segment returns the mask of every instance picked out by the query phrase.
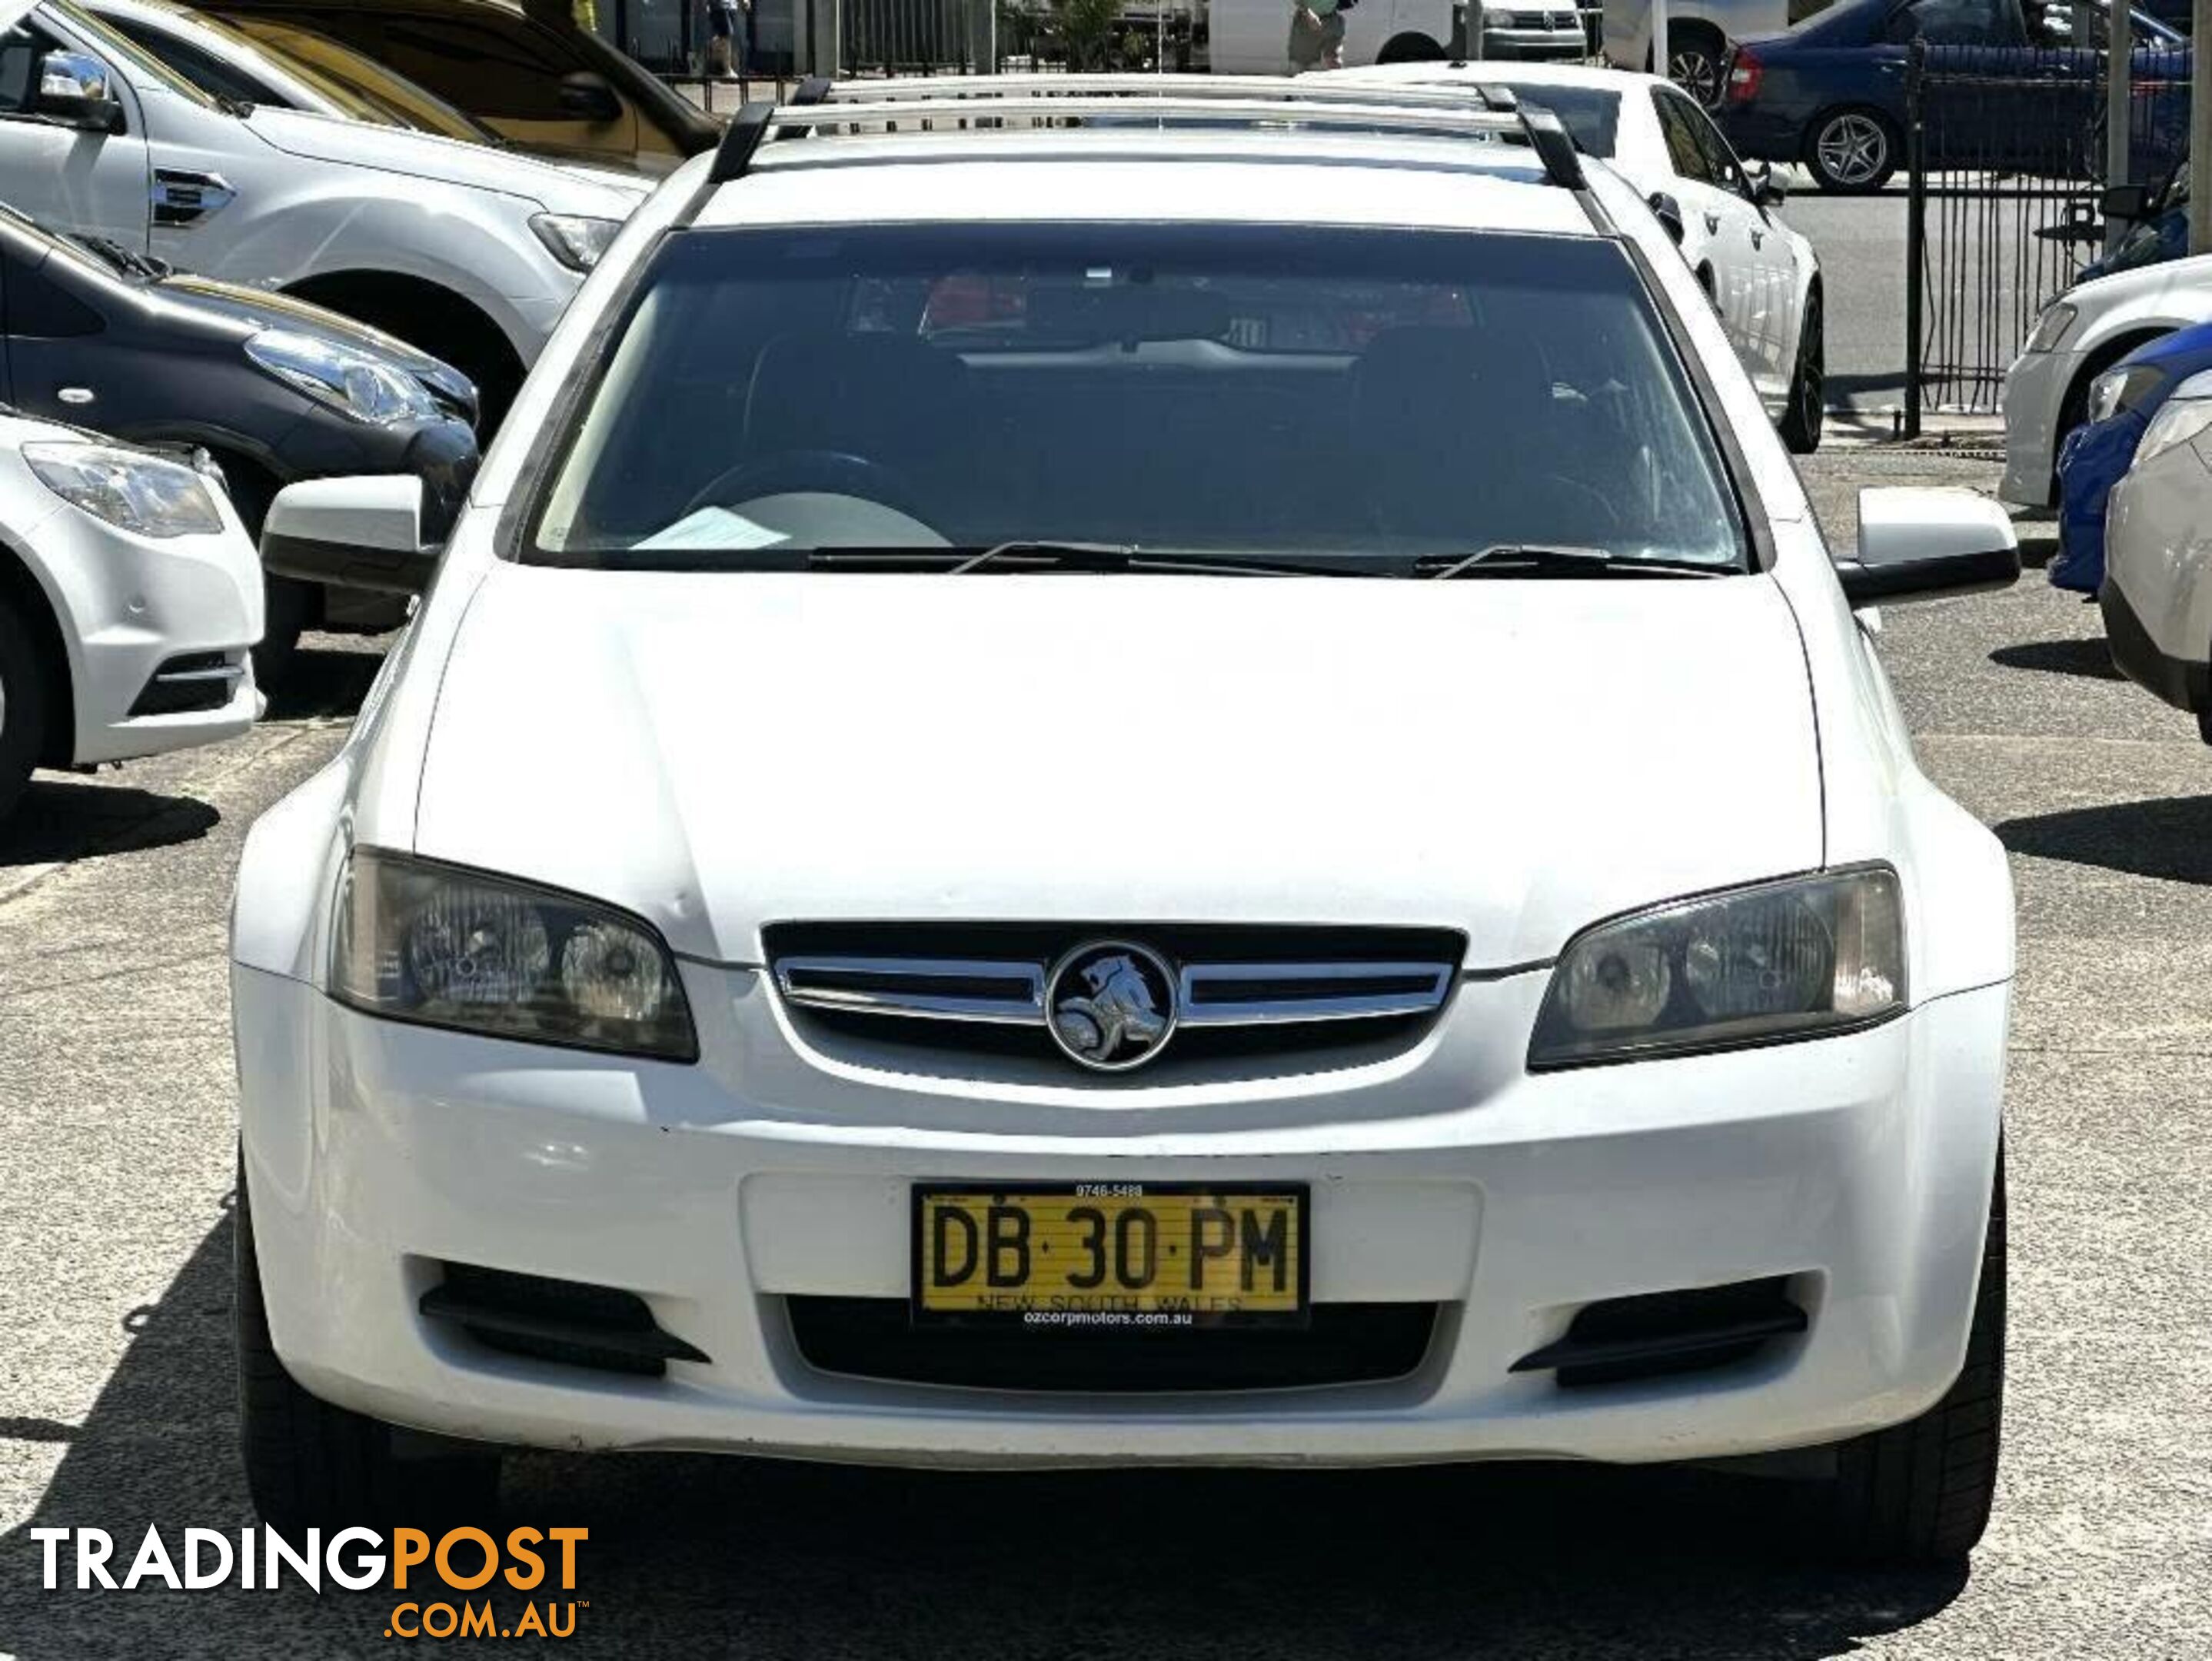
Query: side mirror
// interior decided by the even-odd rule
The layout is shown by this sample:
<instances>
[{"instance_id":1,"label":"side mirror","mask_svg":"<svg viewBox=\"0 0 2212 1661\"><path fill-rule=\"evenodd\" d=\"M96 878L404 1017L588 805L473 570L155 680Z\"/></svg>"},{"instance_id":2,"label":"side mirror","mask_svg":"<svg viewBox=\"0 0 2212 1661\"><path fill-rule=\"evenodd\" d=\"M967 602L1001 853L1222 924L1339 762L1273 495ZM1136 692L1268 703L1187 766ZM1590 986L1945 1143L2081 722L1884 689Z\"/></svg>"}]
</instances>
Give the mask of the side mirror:
<instances>
[{"instance_id":1,"label":"side mirror","mask_svg":"<svg viewBox=\"0 0 2212 1661\"><path fill-rule=\"evenodd\" d=\"M1855 608L1904 601L1943 598L2006 588L2017 580L2021 569L2016 537L2009 516L1994 501L1957 488L1875 487L1860 490L1857 557L1854 563L1838 562L1837 572L1848 603Z\"/></svg>"},{"instance_id":2,"label":"side mirror","mask_svg":"<svg viewBox=\"0 0 2212 1661\"><path fill-rule=\"evenodd\" d=\"M1778 206L1787 199L1788 192L1785 185L1775 178L1771 161L1762 162L1759 173L1753 177L1753 194L1755 204L1763 208Z\"/></svg>"},{"instance_id":3,"label":"side mirror","mask_svg":"<svg viewBox=\"0 0 2212 1661\"><path fill-rule=\"evenodd\" d=\"M64 51L46 52L38 62L35 112L67 125L94 132L113 133L124 131L124 107L113 91L106 68L92 57Z\"/></svg>"},{"instance_id":4,"label":"side mirror","mask_svg":"<svg viewBox=\"0 0 2212 1661\"><path fill-rule=\"evenodd\" d=\"M579 119L598 125L620 119L625 107L610 83L602 76L590 70L579 70L562 76L556 96L562 113Z\"/></svg>"},{"instance_id":5,"label":"side mirror","mask_svg":"<svg viewBox=\"0 0 2212 1661\"><path fill-rule=\"evenodd\" d=\"M2099 200L2100 211L2108 219L2136 221L2144 217L2149 204L2149 191L2147 186L2135 184L2108 186L2102 192Z\"/></svg>"},{"instance_id":6,"label":"side mirror","mask_svg":"<svg viewBox=\"0 0 2212 1661\"><path fill-rule=\"evenodd\" d=\"M1680 204L1671 194L1656 191L1648 199L1650 209L1671 240L1679 246L1684 241L1685 224Z\"/></svg>"},{"instance_id":7,"label":"side mirror","mask_svg":"<svg viewBox=\"0 0 2212 1661\"><path fill-rule=\"evenodd\" d=\"M315 479L293 484L276 492L264 520L260 545L264 566L269 572L314 582L410 594L425 590L437 566L440 549L422 545L422 485L413 475L381 475Z\"/></svg>"}]
</instances>

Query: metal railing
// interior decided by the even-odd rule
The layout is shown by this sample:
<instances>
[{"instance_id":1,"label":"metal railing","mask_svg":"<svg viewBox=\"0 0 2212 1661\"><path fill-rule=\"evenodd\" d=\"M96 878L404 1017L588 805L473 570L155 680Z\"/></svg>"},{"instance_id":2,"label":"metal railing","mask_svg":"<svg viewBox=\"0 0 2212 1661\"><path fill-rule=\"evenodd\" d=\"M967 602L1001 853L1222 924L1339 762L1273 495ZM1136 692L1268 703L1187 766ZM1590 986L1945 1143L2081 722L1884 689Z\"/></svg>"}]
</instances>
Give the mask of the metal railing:
<instances>
[{"instance_id":1,"label":"metal railing","mask_svg":"<svg viewBox=\"0 0 2212 1661\"><path fill-rule=\"evenodd\" d=\"M1996 414L2005 372L2042 307L2075 281L2102 242L2094 205L2105 183L2106 53L2091 49L2055 48L1993 72L1985 52L1914 43L1907 57L1905 154L1908 167L1905 432L1917 435L1925 413ZM2159 179L2177 163L2186 139L2187 58L2136 53L2130 99L2130 173L2137 183Z\"/></svg>"}]
</instances>

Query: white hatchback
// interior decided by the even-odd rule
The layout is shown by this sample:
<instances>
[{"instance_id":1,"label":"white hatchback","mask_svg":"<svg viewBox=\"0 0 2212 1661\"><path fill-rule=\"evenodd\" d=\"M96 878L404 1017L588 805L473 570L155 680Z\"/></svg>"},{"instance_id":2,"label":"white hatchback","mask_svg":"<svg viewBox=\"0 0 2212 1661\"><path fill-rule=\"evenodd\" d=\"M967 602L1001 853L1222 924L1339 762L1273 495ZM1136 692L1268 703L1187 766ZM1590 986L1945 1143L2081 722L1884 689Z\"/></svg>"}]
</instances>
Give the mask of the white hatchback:
<instances>
[{"instance_id":1,"label":"white hatchback","mask_svg":"<svg viewBox=\"0 0 2212 1661\"><path fill-rule=\"evenodd\" d=\"M1300 83L1054 77L994 85L877 83L804 108L752 109L634 218L561 326L444 550L424 550L406 481L317 481L279 496L265 537L279 566L428 586L343 754L254 826L238 876L232 986L243 1107L239 1323L252 1491L274 1519L355 1518L412 1479L482 1482L501 1445L694 1450L963 1465L1776 1457L1826 1493L1851 1544L1900 1557L1954 1558L1979 1537L1994 1484L2004 1263L1999 1117L2013 940L2002 849L1921 774L1855 606L2011 581L2018 557L2004 515L1964 492L1869 491L1841 581L1784 451L1697 283L1641 198L1543 113ZM392 1426L447 1436L443 1461L402 1463Z\"/></svg>"},{"instance_id":2,"label":"white hatchback","mask_svg":"<svg viewBox=\"0 0 2212 1661\"><path fill-rule=\"evenodd\" d=\"M223 739L247 730L259 712L248 651L264 631L261 563L210 463L112 442L90 433L0 411L0 818L13 809L33 767L89 767Z\"/></svg>"}]
</instances>

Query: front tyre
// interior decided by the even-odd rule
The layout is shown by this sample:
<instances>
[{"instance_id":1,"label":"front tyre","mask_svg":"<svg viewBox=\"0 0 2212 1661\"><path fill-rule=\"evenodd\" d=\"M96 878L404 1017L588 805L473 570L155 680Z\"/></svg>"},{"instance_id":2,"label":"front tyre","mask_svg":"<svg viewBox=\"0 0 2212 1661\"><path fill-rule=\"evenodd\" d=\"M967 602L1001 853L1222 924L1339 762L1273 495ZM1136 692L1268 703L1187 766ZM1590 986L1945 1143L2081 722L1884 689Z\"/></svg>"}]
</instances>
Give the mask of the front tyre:
<instances>
[{"instance_id":1,"label":"front tyre","mask_svg":"<svg viewBox=\"0 0 2212 1661\"><path fill-rule=\"evenodd\" d=\"M1795 454L1810 454L1819 450L1825 419L1825 366L1824 324L1821 297L1817 287L1808 294L1787 407L1778 428L1788 451Z\"/></svg>"},{"instance_id":2,"label":"front tyre","mask_svg":"<svg viewBox=\"0 0 2212 1661\"><path fill-rule=\"evenodd\" d=\"M15 806L45 747L49 694L46 659L29 628L4 594L0 593L0 819L4 819Z\"/></svg>"},{"instance_id":3,"label":"front tyre","mask_svg":"<svg viewBox=\"0 0 2212 1661\"><path fill-rule=\"evenodd\" d=\"M2001 1435L2006 1291L2006 1196L2002 1148L2000 1143L1978 1287L1963 1371L1942 1401L1915 1420L1856 1439L1838 1448L1838 1474L1827 1486L1827 1535L1838 1553L1856 1559L1912 1566L1954 1565L1980 1541L1989 1520L1998 1472Z\"/></svg>"},{"instance_id":4,"label":"front tyre","mask_svg":"<svg viewBox=\"0 0 2212 1661\"><path fill-rule=\"evenodd\" d=\"M1901 158L1901 136L1891 119L1875 110L1860 107L1828 112L1814 122L1806 139L1804 161L1820 190L1844 194L1863 194L1880 191L1892 177Z\"/></svg>"},{"instance_id":5,"label":"front tyre","mask_svg":"<svg viewBox=\"0 0 2212 1661\"><path fill-rule=\"evenodd\" d=\"M392 1426L314 1398L293 1380L273 1349L262 1293L249 1201L241 1159L234 1226L234 1308L241 1445L250 1497L262 1520L296 1539L305 1529L446 1520L482 1525L495 1505L500 1463L496 1453L412 1460L395 1457Z\"/></svg>"}]
</instances>

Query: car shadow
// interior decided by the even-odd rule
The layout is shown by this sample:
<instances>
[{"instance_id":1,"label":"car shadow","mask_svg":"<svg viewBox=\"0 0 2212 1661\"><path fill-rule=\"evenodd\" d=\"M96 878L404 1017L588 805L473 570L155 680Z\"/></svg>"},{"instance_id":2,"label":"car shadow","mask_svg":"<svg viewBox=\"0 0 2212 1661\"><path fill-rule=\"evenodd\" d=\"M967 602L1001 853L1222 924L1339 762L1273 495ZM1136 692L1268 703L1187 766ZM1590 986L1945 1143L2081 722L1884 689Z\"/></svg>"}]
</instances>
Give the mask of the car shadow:
<instances>
[{"instance_id":1,"label":"car shadow","mask_svg":"<svg viewBox=\"0 0 2212 1661\"><path fill-rule=\"evenodd\" d=\"M1870 1637L1914 1627L1959 1596L1966 1574L1879 1573L1814 1567L1776 1530L1778 1485L1691 1472L1499 1465L1379 1472L1192 1470L993 1475L878 1470L679 1456L529 1457L510 1459L495 1526L581 1526L571 1653L781 1657L1194 1658L1235 1654L1398 1661L1489 1654L1803 1661L1852 1654ZM58 1590L43 1591L38 1527L106 1529L121 1568L154 1522L173 1545L188 1525L235 1531L250 1519L237 1462L228 1329L230 1224L214 1226L158 1304L129 1318L130 1348L64 1451L33 1515L0 1542L0 1633L20 1661L107 1653L235 1658L379 1653L397 1595L331 1591L76 1591L66 1553ZM503 1592L501 1618L519 1614L517 1593Z\"/></svg>"},{"instance_id":2,"label":"car shadow","mask_svg":"<svg viewBox=\"0 0 2212 1661\"><path fill-rule=\"evenodd\" d=\"M378 637L373 642L356 637L344 637L343 645L301 648L287 668L281 684L269 690L264 720L277 721L349 718L356 713L383 660L383 647L392 637Z\"/></svg>"},{"instance_id":3,"label":"car shadow","mask_svg":"<svg viewBox=\"0 0 2212 1661\"><path fill-rule=\"evenodd\" d=\"M1991 828L2012 853L2100 867L2132 875L2201 885L2212 884L2212 794L2146 800L2083 807L2006 820Z\"/></svg>"},{"instance_id":4,"label":"car shadow","mask_svg":"<svg viewBox=\"0 0 2212 1661\"><path fill-rule=\"evenodd\" d=\"M13 814L0 824L0 869L58 863L95 853L116 853L168 846L203 837L221 820L216 809L202 800L127 786L106 785L35 774Z\"/></svg>"},{"instance_id":5,"label":"car shadow","mask_svg":"<svg viewBox=\"0 0 2212 1661\"><path fill-rule=\"evenodd\" d=\"M2089 638L2033 642L1997 648L1989 654L1990 662L2002 666L2118 682L2124 678L2112 661L2108 642L2101 636Z\"/></svg>"}]
</instances>

